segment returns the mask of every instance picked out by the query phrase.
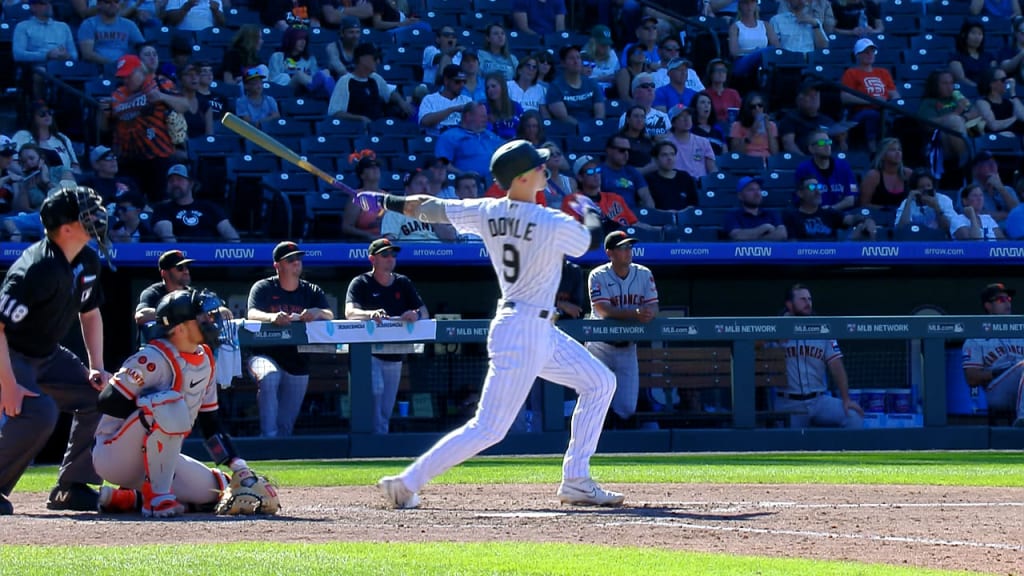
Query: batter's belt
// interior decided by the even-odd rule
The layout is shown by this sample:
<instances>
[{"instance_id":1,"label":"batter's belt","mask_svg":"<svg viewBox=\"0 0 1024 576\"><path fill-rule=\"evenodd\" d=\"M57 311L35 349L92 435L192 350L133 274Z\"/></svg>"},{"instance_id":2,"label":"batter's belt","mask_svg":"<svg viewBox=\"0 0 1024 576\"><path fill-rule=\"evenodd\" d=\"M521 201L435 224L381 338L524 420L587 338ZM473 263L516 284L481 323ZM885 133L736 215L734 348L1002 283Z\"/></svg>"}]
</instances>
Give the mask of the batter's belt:
<instances>
[{"instance_id":1,"label":"batter's belt","mask_svg":"<svg viewBox=\"0 0 1024 576\"><path fill-rule=\"evenodd\" d=\"M553 311L549 309L537 309L537 316L542 319L548 319L554 317ZM509 309L516 309L517 303L513 301L503 301L500 308Z\"/></svg>"}]
</instances>

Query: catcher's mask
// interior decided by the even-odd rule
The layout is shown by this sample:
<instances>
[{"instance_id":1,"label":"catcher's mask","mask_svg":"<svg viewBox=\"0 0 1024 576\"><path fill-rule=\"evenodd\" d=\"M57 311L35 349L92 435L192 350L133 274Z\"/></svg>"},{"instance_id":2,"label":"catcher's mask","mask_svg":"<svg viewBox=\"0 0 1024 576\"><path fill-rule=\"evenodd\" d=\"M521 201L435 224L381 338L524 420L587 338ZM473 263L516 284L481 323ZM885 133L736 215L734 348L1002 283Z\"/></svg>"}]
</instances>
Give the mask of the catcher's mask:
<instances>
[{"instance_id":1,"label":"catcher's mask","mask_svg":"<svg viewBox=\"0 0 1024 576\"><path fill-rule=\"evenodd\" d=\"M178 325L191 320L197 321L205 343L214 348L220 346L224 341L226 333L227 322L220 313L220 308L223 304L221 300L214 292L207 290L186 289L170 292L161 299L156 308L157 323L167 331Z\"/></svg>"},{"instance_id":2,"label":"catcher's mask","mask_svg":"<svg viewBox=\"0 0 1024 576\"><path fill-rule=\"evenodd\" d=\"M83 186L64 186L51 193L40 206L40 216L44 229L48 232L55 230L65 224L80 222L85 230L97 243L101 251L109 262L111 260L109 251L110 243L107 233L108 216L100 195L91 188Z\"/></svg>"}]
</instances>

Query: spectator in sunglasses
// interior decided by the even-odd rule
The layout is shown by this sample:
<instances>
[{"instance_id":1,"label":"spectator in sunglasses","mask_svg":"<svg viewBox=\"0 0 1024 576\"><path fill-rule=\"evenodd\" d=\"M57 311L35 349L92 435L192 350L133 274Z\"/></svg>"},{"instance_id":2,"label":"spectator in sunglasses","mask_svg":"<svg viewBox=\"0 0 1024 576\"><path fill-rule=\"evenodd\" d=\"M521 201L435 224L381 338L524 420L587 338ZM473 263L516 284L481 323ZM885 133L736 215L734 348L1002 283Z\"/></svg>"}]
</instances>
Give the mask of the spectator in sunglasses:
<instances>
[{"instance_id":1,"label":"spectator in sunglasses","mask_svg":"<svg viewBox=\"0 0 1024 576\"><path fill-rule=\"evenodd\" d=\"M859 214L843 214L834 210L822 207L822 196L825 186L813 177L808 177L800 182L797 192L799 199L799 205L783 213L783 221L789 237L800 240L819 241L837 240L839 230L850 230L848 240L875 240L877 227L873 219Z\"/></svg>"},{"instance_id":2,"label":"spectator in sunglasses","mask_svg":"<svg viewBox=\"0 0 1024 576\"><path fill-rule=\"evenodd\" d=\"M819 129L808 134L806 144L809 157L798 166L795 172L795 179L798 183L810 177L814 178L823 186L822 195L822 204L824 208L829 208L839 212L847 211L857 204L859 197L859 190L856 178L850 165L847 161L832 154L833 141L827 131Z\"/></svg>"},{"instance_id":3,"label":"spectator in sunglasses","mask_svg":"<svg viewBox=\"0 0 1024 576\"><path fill-rule=\"evenodd\" d=\"M64 167L60 174L54 174L59 178L70 177L81 173L80 165L71 140L59 130L53 111L45 100L37 100L32 103L28 129L17 131L11 138L18 147L31 143L36 144L42 149L51 168Z\"/></svg>"},{"instance_id":4,"label":"spectator in sunglasses","mask_svg":"<svg viewBox=\"0 0 1024 576\"><path fill-rule=\"evenodd\" d=\"M751 92L746 95L740 110L738 118L732 125L730 131L730 150L744 154L764 158L779 152L778 131L775 122L770 120L767 113L765 97L756 92Z\"/></svg>"},{"instance_id":5,"label":"spectator in sunglasses","mask_svg":"<svg viewBox=\"0 0 1024 576\"><path fill-rule=\"evenodd\" d=\"M109 227L111 240L118 242L156 241L157 237L152 229L152 222L144 196L136 192L124 191L116 197L113 218Z\"/></svg>"},{"instance_id":6,"label":"spectator in sunglasses","mask_svg":"<svg viewBox=\"0 0 1024 576\"><path fill-rule=\"evenodd\" d=\"M90 187L99 193L105 204L114 203L117 197L127 192L134 193L140 193L139 188L135 180L130 177L119 174L119 163L117 155L108 147L102 145L94 147L90 153L90 165L93 171L77 179L81 185Z\"/></svg>"}]
</instances>

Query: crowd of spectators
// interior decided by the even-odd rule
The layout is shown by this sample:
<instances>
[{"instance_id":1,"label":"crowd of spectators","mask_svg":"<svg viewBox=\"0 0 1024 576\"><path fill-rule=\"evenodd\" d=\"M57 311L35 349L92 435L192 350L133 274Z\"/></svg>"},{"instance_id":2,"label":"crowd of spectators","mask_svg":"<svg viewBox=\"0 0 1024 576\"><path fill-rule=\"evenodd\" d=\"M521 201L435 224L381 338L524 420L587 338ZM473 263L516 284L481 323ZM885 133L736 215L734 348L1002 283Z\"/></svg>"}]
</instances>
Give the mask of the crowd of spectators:
<instances>
[{"instance_id":1,"label":"crowd of spectators","mask_svg":"<svg viewBox=\"0 0 1024 576\"><path fill-rule=\"evenodd\" d=\"M889 239L901 228L925 229L928 239L999 239L1024 237L1016 177L1024 115L1015 87L1024 66L1024 26L1016 3L965 3L961 27L928 37L931 52L945 50L947 67L935 66L914 77L914 53L887 21L925 27L924 17L905 15L877 0L706 1L699 8L721 35L721 57L706 58L708 33L632 0L509 1L510 14L479 13L483 0L435 3L428 0L174 0L151 2L124 0L30 0L27 7L4 1L4 20L14 23L11 54L24 104L20 128L0 144L0 206L6 238L29 239L41 233L34 214L45 195L61 182L90 183L113 207L112 235L118 241L274 239L268 223L239 222L243 199L263 197L264 176L297 170L247 146L219 126L218 117L228 111L277 137L361 188L455 196L496 195L489 173L489 156L507 139L523 138L551 150L551 179L537 199L556 209L575 192L600 200L608 228L633 227L645 242L686 240L692 227L713 229L722 240ZM337 195L339 217L333 230L302 234L316 214L302 214L302 196L319 190L279 190L300 214L288 237L362 241L382 233L396 240L465 241L453 233L417 223L383 223ZM932 123L914 125L917 137L895 128L890 103ZM804 63L829 62L813 78L774 63L789 57ZM245 153L259 169L242 175L227 160ZM99 105L85 115L68 84ZM971 139L983 136L1003 147L978 153ZM1014 18L1010 31L995 31L1002 17ZM258 221L276 217L275 211L257 211ZM308 139L320 137L320 147L307 151Z\"/></svg>"}]
</instances>

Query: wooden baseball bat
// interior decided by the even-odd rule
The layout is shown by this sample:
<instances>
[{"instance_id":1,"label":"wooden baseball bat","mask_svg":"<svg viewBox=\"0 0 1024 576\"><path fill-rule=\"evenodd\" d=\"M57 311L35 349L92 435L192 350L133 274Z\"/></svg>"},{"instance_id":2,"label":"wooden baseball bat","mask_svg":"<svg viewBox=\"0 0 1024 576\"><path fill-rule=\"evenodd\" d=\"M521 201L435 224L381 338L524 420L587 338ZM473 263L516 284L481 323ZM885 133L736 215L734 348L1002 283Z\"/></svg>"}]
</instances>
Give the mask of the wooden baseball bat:
<instances>
[{"instance_id":1,"label":"wooden baseball bat","mask_svg":"<svg viewBox=\"0 0 1024 576\"><path fill-rule=\"evenodd\" d=\"M312 164L276 139L243 120L233 113L227 112L221 117L221 122L224 126L267 151L317 177L343 192L354 196L358 193L350 187L339 181L333 176Z\"/></svg>"}]
</instances>

